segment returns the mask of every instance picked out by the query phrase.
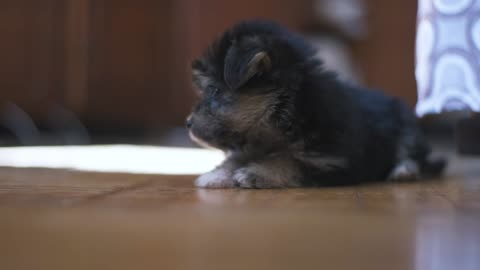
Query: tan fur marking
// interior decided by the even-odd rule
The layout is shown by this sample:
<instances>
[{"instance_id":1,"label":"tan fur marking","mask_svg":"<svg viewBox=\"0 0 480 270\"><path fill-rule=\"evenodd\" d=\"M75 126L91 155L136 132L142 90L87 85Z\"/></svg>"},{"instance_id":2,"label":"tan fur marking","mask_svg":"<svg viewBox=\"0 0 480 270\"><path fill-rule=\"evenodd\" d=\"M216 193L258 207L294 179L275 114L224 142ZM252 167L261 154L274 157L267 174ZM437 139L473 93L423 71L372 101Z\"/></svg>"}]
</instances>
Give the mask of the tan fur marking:
<instances>
[{"instance_id":1,"label":"tan fur marking","mask_svg":"<svg viewBox=\"0 0 480 270\"><path fill-rule=\"evenodd\" d=\"M262 51L255 54L249 62L248 65L248 72L247 72L245 80L247 80L254 76L257 73L261 71L267 71L271 69L271 60L267 53Z\"/></svg>"},{"instance_id":2,"label":"tan fur marking","mask_svg":"<svg viewBox=\"0 0 480 270\"><path fill-rule=\"evenodd\" d=\"M292 187L296 187L300 186L299 177L300 177L300 173L292 160L286 157L280 156L276 156L257 162L253 162L246 167L239 169L234 172L233 177L240 187L247 188L271 188Z\"/></svg>"},{"instance_id":3,"label":"tan fur marking","mask_svg":"<svg viewBox=\"0 0 480 270\"><path fill-rule=\"evenodd\" d=\"M193 71L192 69L192 74L193 80L197 83L200 88L204 89L209 85L211 84L211 81L209 77L202 72L194 69Z\"/></svg>"},{"instance_id":4,"label":"tan fur marking","mask_svg":"<svg viewBox=\"0 0 480 270\"><path fill-rule=\"evenodd\" d=\"M232 122L232 126L238 131L245 131L253 127L260 128L265 126L269 116L273 113L273 106L276 100L276 94L272 93L272 94L263 95L247 96L243 96L239 98L232 110L228 112L225 116L227 118Z\"/></svg>"}]
</instances>

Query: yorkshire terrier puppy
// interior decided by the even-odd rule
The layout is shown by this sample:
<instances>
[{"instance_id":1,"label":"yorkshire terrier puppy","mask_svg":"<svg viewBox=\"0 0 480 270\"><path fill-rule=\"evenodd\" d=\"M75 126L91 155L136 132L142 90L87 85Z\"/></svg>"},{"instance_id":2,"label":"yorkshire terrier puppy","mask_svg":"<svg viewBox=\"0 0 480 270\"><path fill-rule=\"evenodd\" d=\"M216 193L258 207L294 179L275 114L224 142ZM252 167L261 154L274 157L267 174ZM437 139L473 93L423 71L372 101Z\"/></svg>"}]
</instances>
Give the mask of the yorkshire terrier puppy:
<instances>
[{"instance_id":1,"label":"yorkshire terrier puppy","mask_svg":"<svg viewBox=\"0 0 480 270\"><path fill-rule=\"evenodd\" d=\"M195 183L198 187L215 188L274 188L355 184L371 181L415 179L425 175L439 174L445 166L445 160L431 160L430 149L417 125L415 116L401 100L341 81L331 72L324 70L320 61L314 57L315 52L305 40L273 22L252 21L238 24L228 30L206 50L204 54L192 63L193 81L199 91L200 100L186 122L192 139L202 145L223 150L226 154L226 160L215 169L199 177Z\"/></svg>"}]
</instances>

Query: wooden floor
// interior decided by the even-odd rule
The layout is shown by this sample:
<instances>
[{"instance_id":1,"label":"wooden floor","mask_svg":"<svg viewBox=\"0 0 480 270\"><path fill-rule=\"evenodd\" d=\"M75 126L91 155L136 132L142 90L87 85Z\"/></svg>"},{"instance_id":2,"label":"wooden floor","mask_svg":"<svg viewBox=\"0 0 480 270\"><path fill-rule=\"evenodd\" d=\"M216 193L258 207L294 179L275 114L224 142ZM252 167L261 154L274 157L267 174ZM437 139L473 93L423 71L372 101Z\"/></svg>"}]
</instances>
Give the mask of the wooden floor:
<instances>
[{"instance_id":1,"label":"wooden floor","mask_svg":"<svg viewBox=\"0 0 480 270\"><path fill-rule=\"evenodd\" d=\"M0 168L0 269L258 269L480 269L480 158L457 158L452 155L447 175L443 180L396 184L377 184L355 187L277 190L205 190L193 188L193 176L145 175L85 172L62 170Z\"/></svg>"}]
</instances>

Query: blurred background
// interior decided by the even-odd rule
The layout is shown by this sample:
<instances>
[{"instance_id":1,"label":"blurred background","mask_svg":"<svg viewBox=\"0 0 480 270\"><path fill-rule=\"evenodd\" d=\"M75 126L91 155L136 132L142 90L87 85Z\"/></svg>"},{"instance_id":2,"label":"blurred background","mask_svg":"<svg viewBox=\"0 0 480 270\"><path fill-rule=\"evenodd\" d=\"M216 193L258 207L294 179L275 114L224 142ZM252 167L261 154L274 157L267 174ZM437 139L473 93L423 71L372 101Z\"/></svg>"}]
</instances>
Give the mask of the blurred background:
<instances>
[{"instance_id":1,"label":"blurred background","mask_svg":"<svg viewBox=\"0 0 480 270\"><path fill-rule=\"evenodd\" d=\"M184 120L196 99L190 81L190 63L215 37L232 24L241 20L256 18L272 19L302 33L318 48L328 67L338 71L341 77L373 87L382 89L389 94L401 97L413 108L417 95L415 77L415 41L417 10L417 1L351 0L266 0L260 1L182 0L0 0L0 145L77 145L97 143L128 143L185 146L192 145L183 127Z\"/></svg>"}]
</instances>

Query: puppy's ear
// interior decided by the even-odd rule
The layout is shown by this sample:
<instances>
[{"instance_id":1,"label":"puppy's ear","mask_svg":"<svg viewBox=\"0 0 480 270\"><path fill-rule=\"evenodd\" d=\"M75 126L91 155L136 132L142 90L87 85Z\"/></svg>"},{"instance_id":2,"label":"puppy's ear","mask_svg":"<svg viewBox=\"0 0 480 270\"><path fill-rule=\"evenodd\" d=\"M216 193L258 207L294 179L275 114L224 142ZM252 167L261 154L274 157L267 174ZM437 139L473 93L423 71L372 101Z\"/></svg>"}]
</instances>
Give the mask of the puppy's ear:
<instances>
[{"instance_id":1,"label":"puppy's ear","mask_svg":"<svg viewBox=\"0 0 480 270\"><path fill-rule=\"evenodd\" d=\"M230 49L225 58L224 69L224 76L226 84L232 89L236 89L242 86L254 76L266 73L271 70L272 65L270 57L266 51L256 48L251 48L242 50L234 46Z\"/></svg>"}]
</instances>

